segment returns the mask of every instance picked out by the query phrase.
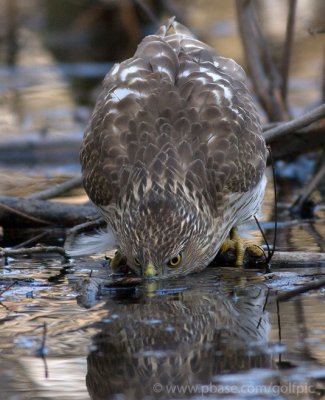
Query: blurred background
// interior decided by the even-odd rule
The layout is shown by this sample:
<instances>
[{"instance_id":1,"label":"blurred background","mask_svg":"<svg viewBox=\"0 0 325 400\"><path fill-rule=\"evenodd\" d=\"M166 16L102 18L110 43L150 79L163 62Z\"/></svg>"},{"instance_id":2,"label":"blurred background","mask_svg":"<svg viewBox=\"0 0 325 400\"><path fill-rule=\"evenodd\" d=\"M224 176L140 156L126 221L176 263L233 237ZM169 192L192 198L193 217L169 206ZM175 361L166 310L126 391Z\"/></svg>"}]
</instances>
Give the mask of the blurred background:
<instances>
[{"instance_id":1,"label":"blurred background","mask_svg":"<svg viewBox=\"0 0 325 400\"><path fill-rule=\"evenodd\" d=\"M74 135L80 137L89 114L89 108L93 105L100 82L113 63L120 61L133 55L137 45L144 35L152 33L156 30L155 21L163 21L174 14L192 30L198 37L212 46L221 55L233 58L245 68L245 58L237 28L235 2L218 0L146 0L140 1L120 0L0 0L0 139L2 143L24 135L48 135L69 138ZM319 102L322 96L322 76L324 68L324 35L317 32L324 28L325 12L324 0L298 0L297 6L293 56L290 68L290 83L289 102L294 115ZM285 34L288 2L280 0L258 0L255 6L272 53L276 62L280 62ZM21 154L22 160L31 156ZM17 162L11 158L5 162Z\"/></svg>"}]
</instances>

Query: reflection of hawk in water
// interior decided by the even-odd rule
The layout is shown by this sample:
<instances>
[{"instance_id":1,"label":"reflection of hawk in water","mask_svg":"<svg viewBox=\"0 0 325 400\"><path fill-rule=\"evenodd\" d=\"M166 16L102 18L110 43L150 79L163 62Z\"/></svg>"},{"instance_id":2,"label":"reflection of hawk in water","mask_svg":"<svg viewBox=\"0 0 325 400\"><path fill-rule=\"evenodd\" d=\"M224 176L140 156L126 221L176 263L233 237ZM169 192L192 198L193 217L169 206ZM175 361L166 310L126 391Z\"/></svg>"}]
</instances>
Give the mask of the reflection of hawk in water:
<instances>
[{"instance_id":1,"label":"reflection of hawk in water","mask_svg":"<svg viewBox=\"0 0 325 400\"><path fill-rule=\"evenodd\" d=\"M168 396L168 385L208 385L220 374L244 371L254 368L270 368L272 355L263 353L270 329L268 314L264 309L266 298L267 288L254 285L247 288L235 298L229 297L220 290L214 293L205 293L200 290L136 300L132 303L119 300L115 302L111 301L107 302L108 316L99 326L100 331L93 338L93 350L88 357L87 387L92 399L97 400L117 399L120 392L122 399L166 398L191 397L191 392L179 393ZM160 393L155 392L155 384L162 385Z\"/></svg>"},{"instance_id":2,"label":"reflection of hawk in water","mask_svg":"<svg viewBox=\"0 0 325 400\"><path fill-rule=\"evenodd\" d=\"M139 46L133 58L116 65L105 78L103 88L84 138L81 153L84 186L89 196L107 222L110 233L102 236L102 246L94 246L93 250L104 250L115 245L127 259L128 264L136 273L145 275L174 276L201 270L213 259L232 228L251 218L257 211L263 198L265 183L264 173L266 160L266 149L255 107L246 87L244 71L233 60L217 56L212 48L195 39L185 27L171 20L154 35L146 37Z\"/></svg>"}]
</instances>

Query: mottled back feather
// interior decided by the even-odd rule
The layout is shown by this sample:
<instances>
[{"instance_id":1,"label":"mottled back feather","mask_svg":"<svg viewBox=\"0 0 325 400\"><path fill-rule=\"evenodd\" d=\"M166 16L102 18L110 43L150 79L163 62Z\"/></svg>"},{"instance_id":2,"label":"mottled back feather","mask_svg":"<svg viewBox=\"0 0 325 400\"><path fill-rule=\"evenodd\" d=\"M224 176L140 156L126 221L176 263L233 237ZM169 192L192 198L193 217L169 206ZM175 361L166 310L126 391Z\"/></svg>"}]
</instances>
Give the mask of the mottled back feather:
<instances>
[{"instance_id":1,"label":"mottled back feather","mask_svg":"<svg viewBox=\"0 0 325 400\"><path fill-rule=\"evenodd\" d=\"M101 94L86 132L81 151L81 158L85 188L91 199L98 206L115 205L136 189L139 197L143 195L154 186L157 190L177 192L177 181L193 196L202 195L213 216L221 212L222 197L229 193L246 192L254 188L263 176L266 160L266 150L257 114L245 82L245 72L232 60L217 56L212 48L195 39L185 27L176 22L172 21L165 25L155 34L145 38L132 58L114 66L105 78Z\"/></svg>"}]
</instances>

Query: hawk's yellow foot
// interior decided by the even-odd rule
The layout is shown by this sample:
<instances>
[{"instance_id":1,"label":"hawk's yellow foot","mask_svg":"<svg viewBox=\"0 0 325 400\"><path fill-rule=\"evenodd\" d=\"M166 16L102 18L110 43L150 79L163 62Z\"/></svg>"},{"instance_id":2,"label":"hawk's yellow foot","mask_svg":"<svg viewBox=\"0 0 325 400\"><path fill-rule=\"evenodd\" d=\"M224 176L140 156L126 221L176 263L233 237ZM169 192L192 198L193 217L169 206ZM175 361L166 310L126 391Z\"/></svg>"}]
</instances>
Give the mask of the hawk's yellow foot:
<instances>
[{"instance_id":1,"label":"hawk's yellow foot","mask_svg":"<svg viewBox=\"0 0 325 400\"><path fill-rule=\"evenodd\" d=\"M126 265L126 258L118 249L115 253L114 257L110 260L110 268L112 269L113 273L119 273L124 272Z\"/></svg>"},{"instance_id":2,"label":"hawk's yellow foot","mask_svg":"<svg viewBox=\"0 0 325 400\"><path fill-rule=\"evenodd\" d=\"M247 251L251 259L257 260L263 257L264 254L262 249L258 245L251 244L246 241L239 236L237 228L233 227L231 230L229 236L225 241L221 247L220 252L222 254L227 253L225 252L232 251L235 255L235 267L243 267L245 259L245 252Z\"/></svg>"}]
</instances>

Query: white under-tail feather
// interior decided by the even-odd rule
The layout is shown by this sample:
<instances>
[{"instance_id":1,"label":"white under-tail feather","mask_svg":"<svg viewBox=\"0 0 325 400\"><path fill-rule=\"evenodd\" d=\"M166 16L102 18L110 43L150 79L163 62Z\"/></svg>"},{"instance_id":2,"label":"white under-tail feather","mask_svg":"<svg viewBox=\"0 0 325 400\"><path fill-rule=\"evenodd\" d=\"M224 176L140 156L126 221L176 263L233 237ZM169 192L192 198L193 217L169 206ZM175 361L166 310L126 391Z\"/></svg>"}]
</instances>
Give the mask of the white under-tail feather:
<instances>
[{"instance_id":1,"label":"white under-tail feather","mask_svg":"<svg viewBox=\"0 0 325 400\"><path fill-rule=\"evenodd\" d=\"M73 257L89 255L107 252L116 248L116 240L115 236L112 231L108 229L108 230L97 231L95 234L89 235L85 234L74 237L72 241L66 241L65 246L65 250L68 256Z\"/></svg>"}]
</instances>

